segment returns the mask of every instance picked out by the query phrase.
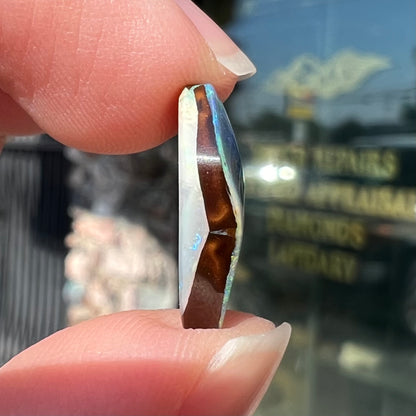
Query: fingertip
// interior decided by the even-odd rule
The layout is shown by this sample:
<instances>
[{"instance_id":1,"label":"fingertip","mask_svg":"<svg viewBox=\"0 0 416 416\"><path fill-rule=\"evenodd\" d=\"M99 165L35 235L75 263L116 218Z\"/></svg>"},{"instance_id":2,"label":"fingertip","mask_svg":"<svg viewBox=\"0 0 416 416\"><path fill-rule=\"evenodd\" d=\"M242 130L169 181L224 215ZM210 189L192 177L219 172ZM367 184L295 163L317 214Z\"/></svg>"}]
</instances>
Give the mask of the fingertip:
<instances>
[{"instance_id":1,"label":"fingertip","mask_svg":"<svg viewBox=\"0 0 416 416\"><path fill-rule=\"evenodd\" d=\"M19 104L42 130L68 146L95 153L130 153L154 147L175 135L177 131L177 101L181 91L187 84L212 83L222 100L227 99L238 78L218 62L209 46L193 24L173 1L160 0L104 2L98 9L96 2L75 1L57 6L54 2L40 1L26 0L27 7L22 8L10 2L0 10L2 33L0 40L0 59L2 63L0 70L1 88ZM25 27L23 31L16 31L15 27ZM52 23L45 26L46 19Z\"/></svg>"},{"instance_id":2,"label":"fingertip","mask_svg":"<svg viewBox=\"0 0 416 416\"><path fill-rule=\"evenodd\" d=\"M264 395L280 363L289 340L290 334L290 326L284 323L278 327L259 334L242 335L229 340L216 352L196 385L185 401L181 409L181 414L186 415L237 415L253 414ZM217 398L212 405L212 397Z\"/></svg>"}]
</instances>

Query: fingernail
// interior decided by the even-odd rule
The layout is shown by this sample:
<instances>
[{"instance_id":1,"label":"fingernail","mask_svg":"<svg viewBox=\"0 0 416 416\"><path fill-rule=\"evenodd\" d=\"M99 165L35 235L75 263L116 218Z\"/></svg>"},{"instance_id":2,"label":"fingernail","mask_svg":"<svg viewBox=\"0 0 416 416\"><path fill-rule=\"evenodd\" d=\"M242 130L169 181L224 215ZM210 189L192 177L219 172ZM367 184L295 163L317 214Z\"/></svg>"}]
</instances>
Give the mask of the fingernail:
<instances>
[{"instance_id":1,"label":"fingernail","mask_svg":"<svg viewBox=\"0 0 416 416\"><path fill-rule=\"evenodd\" d=\"M247 79L256 73L256 69L254 65L250 60L218 25L210 18L190 0L175 0L178 5L184 12L187 16L194 24L206 41L208 45L215 55L217 60L221 64L237 76L239 80Z\"/></svg>"},{"instance_id":2,"label":"fingernail","mask_svg":"<svg viewBox=\"0 0 416 416\"><path fill-rule=\"evenodd\" d=\"M249 415L253 414L270 383L278 367L289 340L291 329L289 324L285 323L267 333L258 335L242 336L230 340L214 355L196 387L192 392L181 410L181 414L188 415Z\"/></svg>"}]
</instances>

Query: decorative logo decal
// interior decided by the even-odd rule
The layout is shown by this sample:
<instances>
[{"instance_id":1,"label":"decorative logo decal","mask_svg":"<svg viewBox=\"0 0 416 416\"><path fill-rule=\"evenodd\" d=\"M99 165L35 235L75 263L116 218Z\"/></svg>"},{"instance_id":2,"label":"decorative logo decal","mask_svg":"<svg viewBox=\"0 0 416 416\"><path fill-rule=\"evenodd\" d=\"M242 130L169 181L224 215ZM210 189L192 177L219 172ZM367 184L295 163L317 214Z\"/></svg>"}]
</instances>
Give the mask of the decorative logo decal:
<instances>
[{"instance_id":1,"label":"decorative logo decal","mask_svg":"<svg viewBox=\"0 0 416 416\"><path fill-rule=\"evenodd\" d=\"M366 54L351 50L342 50L335 54L325 62L314 56L307 54L301 55L294 60L289 66L283 69L279 69L273 73L266 83L265 87L266 91L272 94L280 94L285 93L295 97L303 98L306 95L311 95L322 98L329 99L334 98L342 94L350 92L356 89L367 79L372 75L377 72L390 68L391 64L389 58L375 54Z\"/></svg>"}]
</instances>

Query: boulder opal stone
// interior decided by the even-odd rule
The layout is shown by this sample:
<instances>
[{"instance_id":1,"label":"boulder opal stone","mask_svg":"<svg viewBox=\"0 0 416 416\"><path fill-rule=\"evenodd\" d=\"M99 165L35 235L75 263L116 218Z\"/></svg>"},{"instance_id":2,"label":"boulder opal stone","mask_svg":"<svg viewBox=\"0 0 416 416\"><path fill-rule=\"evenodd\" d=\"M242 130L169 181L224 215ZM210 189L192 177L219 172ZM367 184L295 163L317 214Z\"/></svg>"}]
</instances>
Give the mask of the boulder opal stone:
<instances>
[{"instance_id":1,"label":"boulder opal stone","mask_svg":"<svg viewBox=\"0 0 416 416\"><path fill-rule=\"evenodd\" d=\"M206 84L184 89L179 99L179 141L178 145L179 161L179 298L184 328L221 328L224 317L242 241L244 190L244 182L240 157L234 134L224 107L217 95L213 86Z\"/></svg>"}]
</instances>

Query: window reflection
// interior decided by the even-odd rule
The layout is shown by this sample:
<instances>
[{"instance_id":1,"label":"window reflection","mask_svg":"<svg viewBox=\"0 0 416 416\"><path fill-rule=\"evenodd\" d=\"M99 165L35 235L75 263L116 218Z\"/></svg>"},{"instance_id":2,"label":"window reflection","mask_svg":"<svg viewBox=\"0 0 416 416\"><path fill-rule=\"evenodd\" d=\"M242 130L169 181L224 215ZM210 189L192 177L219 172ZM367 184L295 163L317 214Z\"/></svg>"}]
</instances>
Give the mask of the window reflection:
<instances>
[{"instance_id":1,"label":"window reflection","mask_svg":"<svg viewBox=\"0 0 416 416\"><path fill-rule=\"evenodd\" d=\"M272 0L246 1L234 1L234 15L225 28L256 64L258 71L255 77L241 84L227 103L244 158L247 195L245 237L241 263L232 298L236 306L268 317L278 322L289 320L295 328L288 352L266 399L258 411L258 415L321 415L416 414L416 392L414 388L416 333L416 244L416 132L414 2L404 1L398 6L388 1Z\"/></svg>"}]
</instances>

